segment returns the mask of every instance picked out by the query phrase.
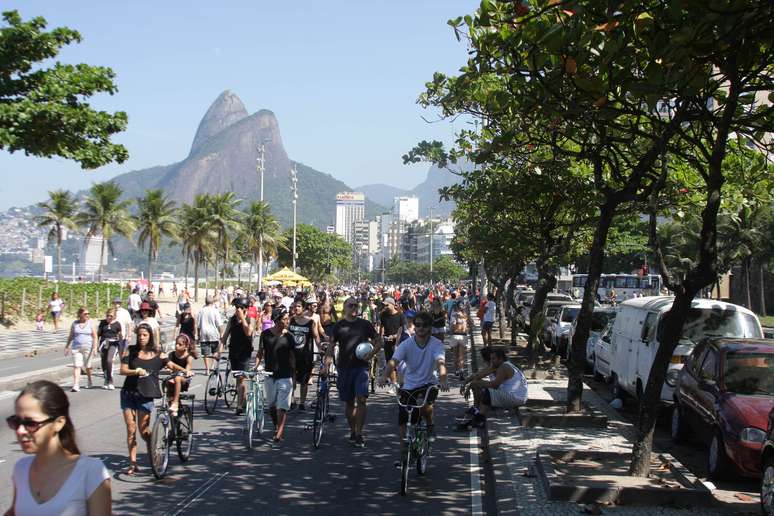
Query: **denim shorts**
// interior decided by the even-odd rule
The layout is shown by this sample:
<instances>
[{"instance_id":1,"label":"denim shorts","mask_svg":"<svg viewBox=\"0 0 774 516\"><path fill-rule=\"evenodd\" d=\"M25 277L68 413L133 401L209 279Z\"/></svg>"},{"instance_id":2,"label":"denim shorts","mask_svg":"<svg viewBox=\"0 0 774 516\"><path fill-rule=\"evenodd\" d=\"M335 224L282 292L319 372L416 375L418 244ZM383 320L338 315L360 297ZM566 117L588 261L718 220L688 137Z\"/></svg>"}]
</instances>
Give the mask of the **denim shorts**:
<instances>
[{"instance_id":1,"label":"denim shorts","mask_svg":"<svg viewBox=\"0 0 774 516\"><path fill-rule=\"evenodd\" d=\"M135 391L122 390L120 392L120 405L122 410L141 410L149 413L152 412L154 406L154 402L153 398L148 398Z\"/></svg>"},{"instance_id":2,"label":"denim shorts","mask_svg":"<svg viewBox=\"0 0 774 516\"><path fill-rule=\"evenodd\" d=\"M369 377L368 368L360 367L353 367L349 368L339 368L336 383L340 401L348 402L353 400L357 397L368 397L369 389Z\"/></svg>"},{"instance_id":3,"label":"denim shorts","mask_svg":"<svg viewBox=\"0 0 774 516\"><path fill-rule=\"evenodd\" d=\"M217 352L219 345L219 341L200 341L200 349L203 357L211 357Z\"/></svg>"}]
</instances>

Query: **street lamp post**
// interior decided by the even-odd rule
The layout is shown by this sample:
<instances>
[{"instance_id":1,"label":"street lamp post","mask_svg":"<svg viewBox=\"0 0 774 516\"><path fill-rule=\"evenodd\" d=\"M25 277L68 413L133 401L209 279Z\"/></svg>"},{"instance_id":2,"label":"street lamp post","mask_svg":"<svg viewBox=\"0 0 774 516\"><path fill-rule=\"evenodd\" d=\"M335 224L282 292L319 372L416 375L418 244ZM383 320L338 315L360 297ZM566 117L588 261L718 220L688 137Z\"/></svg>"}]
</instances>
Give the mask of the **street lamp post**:
<instances>
[{"instance_id":1,"label":"street lamp post","mask_svg":"<svg viewBox=\"0 0 774 516\"><path fill-rule=\"evenodd\" d=\"M259 146L259 156L257 159L257 169L260 179L260 202L264 202L264 189L265 155L265 146L262 142ZM263 243L262 232L259 236L259 246L258 269L258 291L262 290L263 272Z\"/></svg>"},{"instance_id":2,"label":"street lamp post","mask_svg":"<svg viewBox=\"0 0 774 516\"><path fill-rule=\"evenodd\" d=\"M430 224L429 245L429 249L430 271L430 280L431 286L433 283L433 208L431 207L429 211L430 217Z\"/></svg>"},{"instance_id":3,"label":"street lamp post","mask_svg":"<svg viewBox=\"0 0 774 516\"><path fill-rule=\"evenodd\" d=\"M293 272L296 272L296 245L297 231L296 227L297 223L297 210L298 188L297 181L298 183L296 165L294 164L290 173L291 177L291 186L293 209L293 220L292 253L292 266Z\"/></svg>"}]
</instances>

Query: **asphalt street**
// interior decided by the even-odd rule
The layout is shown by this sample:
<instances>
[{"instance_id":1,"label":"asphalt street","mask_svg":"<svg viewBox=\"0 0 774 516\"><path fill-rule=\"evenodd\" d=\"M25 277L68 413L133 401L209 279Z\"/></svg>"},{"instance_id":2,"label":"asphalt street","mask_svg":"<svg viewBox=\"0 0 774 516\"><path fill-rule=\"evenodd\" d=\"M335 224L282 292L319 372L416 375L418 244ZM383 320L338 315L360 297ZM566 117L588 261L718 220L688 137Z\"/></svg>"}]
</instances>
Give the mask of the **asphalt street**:
<instances>
[{"instance_id":1,"label":"asphalt street","mask_svg":"<svg viewBox=\"0 0 774 516\"><path fill-rule=\"evenodd\" d=\"M394 397L383 389L370 397L364 449L353 448L347 441L348 430L341 407L333 394L332 411L338 418L327 426L320 450L311 446L311 412L291 411L284 443L270 444L271 426L269 422L256 449L248 451L243 443L240 419L222 405L212 417L204 411L202 403L204 375L200 374L193 378L191 392L197 396L195 408L195 447L190 462L183 464L173 453L167 478L157 482L150 473L144 443L140 444L139 464L145 465L140 475L128 478L123 472L128 465L125 441L126 432L119 405L119 390L85 389L70 395L79 444L84 453L101 458L111 471L114 514L229 514L237 511L252 514L302 514L315 509L324 514L480 514L482 510L480 451L476 433L453 432L454 418L460 416L466 405L455 388L439 397L436 414L437 440L434 444L428 474L422 478L412 471L407 498L399 495L399 471L393 464L398 459L397 408ZM13 433L2 424L0 434L0 511L10 506L12 494L11 474L14 463L22 456ZM13 396L6 394L0 400L0 415L13 414ZM60 362L54 355L49 360Z\"/></svg>"}]
</instances>

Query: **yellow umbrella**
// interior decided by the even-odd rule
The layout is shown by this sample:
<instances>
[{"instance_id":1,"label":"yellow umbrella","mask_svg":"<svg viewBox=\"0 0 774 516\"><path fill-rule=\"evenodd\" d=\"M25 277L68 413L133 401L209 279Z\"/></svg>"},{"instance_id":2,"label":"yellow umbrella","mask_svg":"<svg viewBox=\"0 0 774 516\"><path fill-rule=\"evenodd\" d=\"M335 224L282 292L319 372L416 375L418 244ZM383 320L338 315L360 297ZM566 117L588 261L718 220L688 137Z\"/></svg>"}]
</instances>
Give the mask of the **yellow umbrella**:
<instances>
[{"instance_id":1,"label":"yellow umbrella","mask_svg":"<svg viewBox=\"0 0 774 516\"><path fill-rule=\"evenodd\" d=\"M263 279L269 281L279 281L285 284L289 284L292 282L295 284L302 282L310 284L309 280L305 277L292 271L286 267Z\"/></svg>"}]
</instances>

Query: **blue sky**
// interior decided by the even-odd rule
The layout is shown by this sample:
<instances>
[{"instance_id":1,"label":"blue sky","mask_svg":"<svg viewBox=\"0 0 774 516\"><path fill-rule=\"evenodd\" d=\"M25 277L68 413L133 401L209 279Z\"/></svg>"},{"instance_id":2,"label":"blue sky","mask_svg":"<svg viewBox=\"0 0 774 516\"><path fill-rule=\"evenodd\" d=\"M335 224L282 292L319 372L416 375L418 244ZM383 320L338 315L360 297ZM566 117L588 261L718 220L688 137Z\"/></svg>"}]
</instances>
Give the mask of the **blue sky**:
<instances>
[{"instance_id":1,"label":"blue sky","mask_svg":"<svg viewBox=\"0 0 774 516\"><path fill-rule=\"evenodd\" d=\"M427 124L422 118L434 119L436 113L424 110L414 102L435 70L453 73L466 61L466 46L455 39L447 20L473 11L479 3L471 0L280 2L250 1L225 1L216 6L212 2L171 0L166 2L68 1L4 0L0 10L17 9L25 20L37 15L45 17L50 27L67 26L81 31L83 42L63 49L59 61L110 66L117 74L118 94L97 96L92 103L101 109L127 111L129 118L128 130L114 139L128 147L131 159L121 165L110 165L94 171L82 171L77 164L60 159L42 159L0 151L0 210L46 199L48 190L59 188L76 190L131 170L180 161L187 155L199 122L211 102L225 89L231 89L242 99L250 113L266 108L276 113L287 152L291 158L341 179L351 186L379 182L410 188L423 180L428 166L403 166L400 156L423 138L450 141L455 131L464 128L462 121Z\"/></svg>"}]
</instances>

